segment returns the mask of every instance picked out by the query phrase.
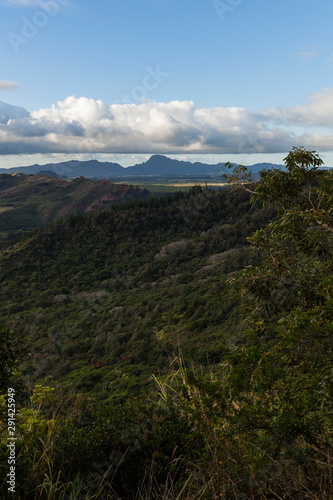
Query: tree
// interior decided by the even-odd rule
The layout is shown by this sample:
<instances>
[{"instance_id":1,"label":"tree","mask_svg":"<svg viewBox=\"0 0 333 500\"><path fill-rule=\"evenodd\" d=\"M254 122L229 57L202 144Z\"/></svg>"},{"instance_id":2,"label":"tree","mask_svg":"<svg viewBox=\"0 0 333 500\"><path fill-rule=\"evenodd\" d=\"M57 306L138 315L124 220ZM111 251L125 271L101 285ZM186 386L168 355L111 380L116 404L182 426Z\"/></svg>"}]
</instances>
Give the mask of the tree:
<instances>
[{"instance_id":1,"label":"tree","mask_svg":"<svg viewBox=\"0 0 333 500\"><path fill-rule=\"evenodd\" d=\"M229 399L237 405L238 411L233 411L236 428L251 431L279 454L286 445L294 444L300 437L318 445L332 429L333 373L333 254L333 177L332 170L319 169L323 162L315 152L299 147L293 149L285 159L286 170L266 170L261 172L259 182L255 185L248 186L238 173L247 174L246 166L233 172L230 181L251 192L252 201L272 204L276 208L277 216L267 227L256 232L249 240L261 255L261 265L254 267L249 266L235 284L244 301L247 327L245 344L230 351L231 375L229 379Z\"/></svg>"},{"instance_id":2,"label":"tree","mask_svg":"<svg viewBox=\"0 0 333 500\"><path fill-rule=\"evenodd\" d=\"M297 306L305 307L321 303L323 296L319 284L331 272L333 232L332 223L333 195L333 176L331 170L322 170L318 168L323 162L315 152L299 147L292 150L284 160L286 164L286 171L279 169L265 170L260 173L260 180L252 190L242 182L238 174L230 177L231 182L251 192L252 202L270 203L276 208L278 216L265 228L255 233L249 240L262 256L262 266L254 268L249 268L242 277L240 284L250 303L251 312L274 317Z\"/></svg>"}]
</instances>

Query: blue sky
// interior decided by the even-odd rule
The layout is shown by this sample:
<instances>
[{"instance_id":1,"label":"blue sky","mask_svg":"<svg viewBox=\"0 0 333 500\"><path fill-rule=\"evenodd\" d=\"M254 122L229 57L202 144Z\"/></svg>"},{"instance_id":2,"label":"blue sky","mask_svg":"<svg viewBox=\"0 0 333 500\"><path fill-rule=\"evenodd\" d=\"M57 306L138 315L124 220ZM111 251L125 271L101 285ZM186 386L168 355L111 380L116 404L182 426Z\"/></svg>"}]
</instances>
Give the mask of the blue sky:
<instances>
[{"instance_id":1,"label":"blue sky","mask_svg":"<svg viewBox=\"0 0 333 500\"><path fill-rule=\"evenodd\" d=\"M333 165L333 3L329 0L310 0L277 1L257 0L82 0L0 0L1 17L0 76L0 166L12 166L77 158L94 158L119 162L125 166L144 159L155 152L170 156L210 162L230 160L249 164L264 161L280 162L291 147L300 144L319 151L328 164Z\"/></svg>"}]
</instances>

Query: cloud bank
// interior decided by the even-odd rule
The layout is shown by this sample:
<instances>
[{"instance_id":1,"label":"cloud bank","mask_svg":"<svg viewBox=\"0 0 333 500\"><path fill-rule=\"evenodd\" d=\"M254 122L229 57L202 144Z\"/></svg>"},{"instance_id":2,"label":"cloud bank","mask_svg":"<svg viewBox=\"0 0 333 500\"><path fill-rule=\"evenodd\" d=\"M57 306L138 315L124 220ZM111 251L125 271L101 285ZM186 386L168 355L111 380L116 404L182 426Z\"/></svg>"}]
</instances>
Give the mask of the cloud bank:
<instances>
[{"instance_id":1,"label":"cloud bank","mask_svg":"<svg viewBox=\"0 0 333 500\"><path fill-rule=\"evenodd\" d=\"M192 101L174 101L166 103L146 102L139 104L120 104L108 105L99 100L82 97L78 98L71 96L47 109L41 109L28 113L25 109L0 102L0 154L61 153L214 153L222 154L253 153L282 153L288 151L296 144L321 151L333 151L333 88L328 88L311 95L307 102L298 106L273 108L260 111L251 111L238 107L222 108L197 109ZM296 132L302 126L302 133ZM313 127L317 128L316 132L311 131Z\"/></svg>"}]
</instances>

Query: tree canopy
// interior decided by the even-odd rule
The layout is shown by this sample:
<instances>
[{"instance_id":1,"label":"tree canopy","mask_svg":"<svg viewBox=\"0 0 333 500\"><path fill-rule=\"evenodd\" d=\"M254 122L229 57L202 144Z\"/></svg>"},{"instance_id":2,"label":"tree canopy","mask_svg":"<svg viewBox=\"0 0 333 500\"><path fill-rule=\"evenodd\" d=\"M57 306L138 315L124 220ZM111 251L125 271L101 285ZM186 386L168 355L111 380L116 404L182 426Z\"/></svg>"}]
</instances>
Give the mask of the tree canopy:
<instances>
[{"instance_id":1,"label":"tree canopy","mask_svg":"<svg viewBox=\"0 0 333 500\"><path fill-rule=\"evenodd\" d=\"M299 147L293 149L285 159L286 170L266 170L261 173L259 182L253 187L245 184L237 171L231 176L230 181L252 191L252 201L269 203L276 207L278 217L248 239L262 257L260 266L247 266L236 286L246 303L247 342L230 352L230 361L233 367L229 383L229 390L239 409L236 415L237 425L262 432L261 436L276 444L294 440L302 436L313 442L319 442L332 423L333 372L333 298L332 294L333 208L333 170L320 168L323 162L315 152ZM243 167L242 174L247 173L247 168Z\"/></svg>"}]
</instances>

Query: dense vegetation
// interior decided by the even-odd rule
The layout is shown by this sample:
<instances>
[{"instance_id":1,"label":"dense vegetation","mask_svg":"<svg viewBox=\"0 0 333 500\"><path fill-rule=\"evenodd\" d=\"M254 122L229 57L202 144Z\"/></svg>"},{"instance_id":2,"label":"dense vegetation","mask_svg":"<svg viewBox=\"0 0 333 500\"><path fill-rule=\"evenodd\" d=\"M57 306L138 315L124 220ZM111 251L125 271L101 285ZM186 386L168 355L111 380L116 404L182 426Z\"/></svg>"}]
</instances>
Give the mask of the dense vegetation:
<instances>
[{"instance_id":1,"label":"dense vegetation","mask_svg":"<svg viewBox=\"0 0 333 500\"><path fill-rule=\"evenodd\" d=\"M16 388L21 404L17 418L17 498L208 499L266 498L323 499L332 495L332 402L333 382L332 359L332 241L333 177L330 171L320 170L321 162L316 153L295 148L286 159L286 170L263 171L258 184L241 184L245 169L234 170L232 179L243 187L218 193L196 189L187 194L132 202L86 216L76 215L48 227L6 249L0 254L2 321L17 334L2 328L4 365L8 367L0 381L4 393L9 385ZM9 352L9 338L17 339L17 335L25 335L31 358L21 360L20 370L29 392L19 385L16 370L18 362L17 342ZM6 433L3 425L1 452L3 478L6 474ZM6 419L6 396L1 397L2 422Z\"/></svg>"},{"instance_id":2,"label":"dense vegetation","mask_svg":"<svg viewBox=\"0 0 333 500\"><path fill-rule=\"evenodd\" d=\"M71 213L95 211L101 207L125 200L141 198L148 198L150 194L148 190L124 184L114 184L105 180L95 181L81 177L71 181L67 181L54 177L50 177L43 175L27 175L20 173L0 174L0 239L7 239L17 232L27 231L47 225L50 221L61 218Z\"/></svg>"},{"instance_id":3,"label":"dense vegetation","mask_svg":"<svg viewBox=\"0 0 333 500\"><path fill-rule=\"evenodd\" d=\"M0 258L1 299L2 307L0 319L12 329L28 338L32 359L23 364L23 373L33 379L61 380L63 384L102 398L120 399L145 390L152 371L165 368L173 356L180 353L189 361L205 365L220 362L222 355L223 331L227 332L226 340L231 341L238 334L237 302L231 295L226 280L229 274L255 261L245 238L266 223L273 210L251 205L248 194L241 191L222 192L218 193L195 188L191 193L131 202L85 216L73 215L4 250Z\"/></svg>"}]
</instances>

